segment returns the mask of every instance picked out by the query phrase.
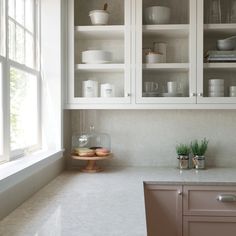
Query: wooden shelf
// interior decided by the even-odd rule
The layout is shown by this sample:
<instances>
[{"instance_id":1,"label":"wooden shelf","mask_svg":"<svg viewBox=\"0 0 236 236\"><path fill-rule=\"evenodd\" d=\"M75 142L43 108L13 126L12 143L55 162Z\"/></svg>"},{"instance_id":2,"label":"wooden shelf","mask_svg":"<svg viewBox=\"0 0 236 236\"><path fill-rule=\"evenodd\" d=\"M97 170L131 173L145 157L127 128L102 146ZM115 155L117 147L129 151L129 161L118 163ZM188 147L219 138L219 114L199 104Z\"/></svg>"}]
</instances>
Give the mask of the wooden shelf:
<instances>
[{"instance_id":1,"label":"wooden shelf","mask_svg":"<svg viewBox=\"0 0 236 236\"><path fill-rule=\"evenodd\" d=\"M76 64L75 67L75 71L93 72L123 72L125 67L124 64Z\"/></svg>"},{"instance_id":2,"label":"wooden shelf","mask_svg":"<svg viewBox=\"0 0 236 236\"><path fill-rule=\"evenodd\" d=\"M106 26L76 26L75 29L76 38L81 39L98 39L102 40L113 39L123 39L124 37L124 26L120 25L110 25Z\"/></svg>"},{"instance_id":3,"label":"wooden shelf","mask_svg":"<svg viewBox=\"0 0 236 236\"><path fill-rule=\"evenodd\" d=\"M143 25L143 32L144 36L155 36L173 38L183 38L188 37L189 33L189 25L187 24L178 24L170 25L166 24L164 25Z\"/></svg>"},{"instance_id":4,"label":"wooden shelf","mask_svg":"<svg viewBox=\"0 0 236 236\"><path fill-rule=\"evenodd\" d=\"M204 27L204 33L209 36L209 35L212 36L216 35L219 36L231 36L236 35L236 24L205 24Z\"/></svg>"},{"instance_id":5,"label":"wooden shelf","mask_svg":"<svg viewBox=\"0 0 236 236\"><path fill-rule=\"evenodd\" d=\"M234 62L230 63L204 63L204 69L213 69L228 70L236 70L236 63L232 63Z\"/></svg>"},{"instance_id":6,"label":"wooden shelf","mask_svg":"<svg viewBox=\"0 0 236 236\"><path fill-rule=\"evenodd\" d=\"M157 63L155 64L143 64L143 70L153 70L170 71L176 71L187 72L189 69L189 63Z\"/></svg>"}]
</instances>

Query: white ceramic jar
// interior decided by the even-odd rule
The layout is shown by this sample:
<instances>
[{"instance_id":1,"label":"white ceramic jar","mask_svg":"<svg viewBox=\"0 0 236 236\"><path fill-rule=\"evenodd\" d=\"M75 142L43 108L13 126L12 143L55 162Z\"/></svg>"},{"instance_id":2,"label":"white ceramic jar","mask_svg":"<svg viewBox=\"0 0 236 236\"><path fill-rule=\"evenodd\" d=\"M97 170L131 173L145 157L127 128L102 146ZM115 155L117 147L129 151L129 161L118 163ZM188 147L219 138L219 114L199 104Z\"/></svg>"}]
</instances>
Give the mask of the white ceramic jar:
<instances>
[{"instance_id":1,"label":"white ceramic jar","mask_svg":"<svg viewBox=\"0 0 236 236\"><path fill-rule=\"evenodd\" d=\"M107 83L103 84L101 84L101 97L115 97L115 89L114 85Z\"/></svg>"},{"instance_id":2,"label":"white ceramic jar","mask_svg":"<svg viewBox=\"0 0 236 236\"><path fill-rule=\"evenodd\" d=\"M83 81L82 84L82 96L85 97L98 97L98 82L93 80L86 80L88 81Z\"/></svg>"}]
</instances>

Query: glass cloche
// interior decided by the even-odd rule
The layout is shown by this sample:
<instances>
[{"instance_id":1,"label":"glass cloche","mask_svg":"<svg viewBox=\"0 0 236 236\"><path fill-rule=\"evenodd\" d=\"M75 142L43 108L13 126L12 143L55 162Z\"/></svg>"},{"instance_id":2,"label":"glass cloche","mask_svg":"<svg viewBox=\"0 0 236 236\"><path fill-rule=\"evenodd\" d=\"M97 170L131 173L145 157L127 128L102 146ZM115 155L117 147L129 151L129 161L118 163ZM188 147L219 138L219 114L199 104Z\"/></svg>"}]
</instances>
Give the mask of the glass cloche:
<instances>
[{"instance_id":1,"label":"glass cloche","mask_svg":"<svg viewBox=\"0 0 236 236\"><path fill-rule=\"evenodd\" d=\"M104 148L109 150L110 152L111 150L111 143L110 136L109 134L96 132L94 126L90 126L90 131L87 133L83 133L79 135L73 135L72 138L72 149L74 150L78 148L86 148L93 149Z\"/></svg>"}]
</instances>

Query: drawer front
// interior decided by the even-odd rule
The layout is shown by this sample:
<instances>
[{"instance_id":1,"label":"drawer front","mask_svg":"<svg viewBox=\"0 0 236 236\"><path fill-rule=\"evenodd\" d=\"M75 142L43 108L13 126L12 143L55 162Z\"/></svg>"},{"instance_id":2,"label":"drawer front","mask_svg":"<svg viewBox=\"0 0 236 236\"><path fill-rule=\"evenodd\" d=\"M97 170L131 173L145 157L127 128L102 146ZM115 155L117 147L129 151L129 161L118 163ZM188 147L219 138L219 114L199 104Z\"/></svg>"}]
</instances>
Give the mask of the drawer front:
<instances>
[{"instance_id":1,"label":"drawer front","mask_svg":"<svg viewBox=\"0 0 236 236\"><path fill-rule=\"evenodd\" d=\"M183 201L184 209L184 215L219 216L236 216L236 186L184 186L184 203Z\"/></svg>"},{"instance_id":2,"label":"drawer front","mask_svg":"<svg viewBox=\"0 0 236 236\"><path fill-rule=\"evenodd\" d=\"M185 216L183 222L184 220L183 231L183 236L231 236L235 236L236 234L236 217L207 217L189 216Z\"/></svg>"}]
</instances>

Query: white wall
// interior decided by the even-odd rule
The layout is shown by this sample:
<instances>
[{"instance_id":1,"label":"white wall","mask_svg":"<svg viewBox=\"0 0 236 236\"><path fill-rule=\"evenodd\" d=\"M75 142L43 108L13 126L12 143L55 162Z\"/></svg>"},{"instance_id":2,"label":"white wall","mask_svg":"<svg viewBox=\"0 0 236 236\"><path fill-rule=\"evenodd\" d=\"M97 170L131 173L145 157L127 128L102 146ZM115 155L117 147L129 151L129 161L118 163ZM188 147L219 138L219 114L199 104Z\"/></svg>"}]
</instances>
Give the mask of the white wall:
<instances>
[{"instance_id":1,"label":"white wall","mask_svg":"<svg viewBox=\"0 0 236 236\"><path fill-rule=\"evenodd\" d=\"M175 145L181 142L189 142L196 138L206 138L210 140L209 149L207 155L207 166L217 166L236 167L236 111L226 110L214 110L210 111L204 110L195 111L187 110L172 110L168 111L160 110L135 110L131 111L116 110L112 111L85 111L86 127L93 123L98 130L111 134L112 150L115 156L113 160L104 162L105 164L116 165L145 166L176 166L176 162ZM80 119L80 111L72 111L72 133L80 132L79 124L83 123ZM82 162L74 161L71 163L75 165Z\"/></svg>"}]
</instances>

